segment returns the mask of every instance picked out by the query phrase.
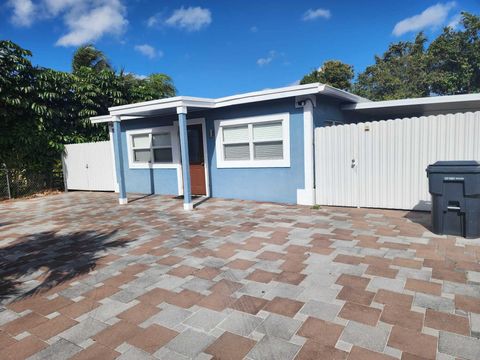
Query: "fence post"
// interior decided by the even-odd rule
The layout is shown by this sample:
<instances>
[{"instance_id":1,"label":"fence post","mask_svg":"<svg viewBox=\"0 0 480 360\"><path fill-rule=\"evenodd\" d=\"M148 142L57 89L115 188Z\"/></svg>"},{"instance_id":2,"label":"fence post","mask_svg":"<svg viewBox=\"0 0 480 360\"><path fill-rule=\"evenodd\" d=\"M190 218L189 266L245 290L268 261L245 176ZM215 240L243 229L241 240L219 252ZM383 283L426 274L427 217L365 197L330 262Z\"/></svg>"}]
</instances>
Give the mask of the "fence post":
<instances>
[{"instance_id":1,"label":"fence post","mask_svg":"<svg viewBox=\"0 0 480 360\"><path fill-rule=\"evenodd\" d=\"M11 199L11 193L9 177L8 169L7 168L5 164L5 172L7 188L8 198Z\"/></svg>"},{"instance_id":2,"label":"fence post","mask_svg":"<svg viewBox=\"0 0 480 360\"><path fill-rule=\"evenodd\" d=\"M66 172L65 155L65 151L64 149L61 156L62 166L62 171L64 186L64 192L68 192L67 181L66 176Z\"/></svg>"}]
</instances>

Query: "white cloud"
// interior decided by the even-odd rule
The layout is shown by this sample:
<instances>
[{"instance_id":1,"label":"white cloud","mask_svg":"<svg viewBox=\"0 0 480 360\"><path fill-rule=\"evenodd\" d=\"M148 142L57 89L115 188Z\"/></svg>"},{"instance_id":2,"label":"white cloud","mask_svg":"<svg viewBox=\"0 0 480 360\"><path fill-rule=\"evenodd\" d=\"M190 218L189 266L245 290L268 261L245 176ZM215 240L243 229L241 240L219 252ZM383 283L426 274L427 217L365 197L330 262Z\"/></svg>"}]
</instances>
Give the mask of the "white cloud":
<instances>
[{"instance_id":1,"label":"white cloud","mask_svg":"<svg viewBox=\"0 0 480 360\"><path fill-rule=\"evenodd\" d=\"M149 27L153 27L157 25L159 21L159 14L155 14L147 19L147 26Z\"/></svg>"},{"instance_id":2,"label":"white cloud","mask_svg":"<svg viewBox=\"0 0 480 360\"><path fill-rule=\"evenodd\" d=\"M459 14L457 14L451 18L447 26L453 29L456 29L460 24L461 18L462 20L462 16L459 12Z\"/></svg>"},{"instance_id":3,"label":"white cloud","mask_svg":"<svg viewBox=\"0 0 480 360\"><path fill-rule=\"evenodd\" d=\"M118 0L90 0L89 6L79 6L75 5L67 11L64 17L65 24L69 30L68 33L61 37L56 44L62 46L77 46L94 41L106 34L115 35L123 34L128 23L125 17L126 13L126 7Z\"/></svg>"},{"instance_id":4,"label":"white cloud","mask_svg":"<svg viewBox=\"0 0 480 360\"><path fill-rule=\"evenodd\" d=\"M330 10L326 9L319 8L317 9L309 9L303 14L302 19L304 21L308 21L315 20L319 18L329 19L331 17L331 13Z\"/></svg>"},{"instance_id":5,"label":"white cloud","mask_svg":"<svg viewBox=\"0 0 480 360\"><path fill-rule=\"evenodd\" d=\"M36 9L36 7L31 0L10 0L6 3L8 7L12 8L12 12L11 21L14 25L27 27L31 25L34 21L34 17Z\"/></svg>"},{"instance_id":6,"label":"white cloud","mask_svg":"<svg viewBox=\"0 0 480 360\"><path fill-rule=\"evenodd\" d=\"M457 4L453 2L442 3L438 3L425 9L422 13L413 16L402 20L395 25L392 33L397 37L409 32L414 32L426 29L433 28L443 25L445 23L449 13Z\"/></svg>"},{"instance_id":7,"label":"white cloud","mask_svg":"<svg viewBox=\"0 0 480 360\"><path fill-rule=\"evenodd\" d=\"M186 8L182 7L180 9L176 9L170 17L166 19L165 24L169 26L176 27L190 31L197 31L209 25L212 21L211 13L209 9L198 7L190 7Z\"/></svg>"},{"instance_id":8,"label":"white cloud","mask_svg":"<svg viewBox=\"0 0 480 360\"><path fill-rule=\"evenodd\" d=\"M257 65L262 67L271 63L277 55L276 51L272 50L268 53L268 56L257 59Z\"/></svg>"},{"instance_id":9,"label":"white cloud","mask_svg":"<svg viewBox=\"0 0 480 360\"><path fill-rule=\"evenodd\" d=\"M164 52L158 51L152 46L147 44L140 44L142 45L137 45L133 48L137 51L151 59L153 59L157 57L162 57Z\"/></svg>"},{"instance_id":10,"label":"white cloud","mask_svg":"<svg viewBox=\"0 0 480 360\"><path fill-rule=\"evenodd\" d=\"M126 9L121 0L40 0L35 4L30 0L9 0L8 4L13 10L11 21L20 26L29 26L36 21L61 17L67 29L66 33L57 40L56 45L65 46L78 46L90 42L94 42L106 34L115 35L123 34L128 23L126 19Z\"/></svg>"},{"instance_id":11,"label":"white cloud","mask_svg":"<svg viewBox=\"0 0 480 360\"><path fill-rule=\"evenodd\" d=\"M52 16L56 16L63 11L71 7L77 3L79 2L75 0L44 0L44 6L46 11Z\"/></svg>"}]
</instances>

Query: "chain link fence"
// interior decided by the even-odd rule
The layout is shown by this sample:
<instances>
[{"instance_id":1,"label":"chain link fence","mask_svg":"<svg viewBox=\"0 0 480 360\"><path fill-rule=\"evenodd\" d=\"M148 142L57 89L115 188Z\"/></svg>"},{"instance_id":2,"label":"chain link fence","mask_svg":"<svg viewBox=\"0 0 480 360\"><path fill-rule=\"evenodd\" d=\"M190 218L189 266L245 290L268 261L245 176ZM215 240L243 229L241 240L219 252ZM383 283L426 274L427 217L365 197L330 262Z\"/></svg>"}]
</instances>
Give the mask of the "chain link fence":
<instances>
[{"instance_id":1,"label":"chain link fence","mask_svg":"<svg viewBox=\"0 0 480 360\"><path fill-rule=\"evenodd\" d=\"M5 167L0 165L0 200L18 198L28 196L47 191L56 190L64 190L64 185L62 170L54 170L45 174L16 169L8 169Z\"/></svg>"}]
</instances>

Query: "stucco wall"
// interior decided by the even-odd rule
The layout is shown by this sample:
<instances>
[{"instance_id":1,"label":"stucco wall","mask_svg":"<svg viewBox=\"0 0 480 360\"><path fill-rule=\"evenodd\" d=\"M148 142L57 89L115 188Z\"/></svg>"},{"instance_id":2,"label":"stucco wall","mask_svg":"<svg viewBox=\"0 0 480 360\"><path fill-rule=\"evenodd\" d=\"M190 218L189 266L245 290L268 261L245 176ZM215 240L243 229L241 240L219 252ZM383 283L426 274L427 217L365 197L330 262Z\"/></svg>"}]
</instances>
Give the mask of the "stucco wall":
<instances>
[{"instance_id":1,"label":"stucco wall","mask_svg":"<svg viewBox=\"0 0 480 360\"><path fill-rule=\"evenodd\" d=\"M216 197L287 203L297 203L297 189L304 189L304 147L303 143L304 135L303 108L295 108L295 98L293 98L216 109L188 114L188 119L205 118L206 126L208 167L211 196ZM286 112L290 113L290 167L282 168L217 168L217 164L215 144L215 121L265 115ZM126 131L161 126L171 126L177 119L175 115L167 117L125 121L121 123L122 133L122 148L126 186L127 192L178 195L177 169L129 169ZM334 120L348 122L356 120L347 118L339 108L339 102L324 96L317 96L317 106L314 110L314 123L315 127L322 126L325 120Z\"/></svg>"},{"instance_id":2,"label":"stucco wall","mask_svg":"<svg viewBox=\"0 0 480 360\"><path fill-rule=\"evenodd\" d=\"M175 116L168 118L154 118L146 120L131 120L121 122L122 134L122 149L126 187L126 191L132 193L172 195L178 195L177 174L177 169L135 169L129 168L127 140L126 131L147 128L172 125Z\"/></svg>"},{"instance_id":3,"label":"stucco wall","mask_svg":"<svg viewBox=\"0 0 480 360\"><path fill-rule=\"evenodd\" d=\"M289 99L231 107L223 109L216 109L205 114L207 125L207 133L214 131L214 120L222 120L279 113L290 112L290 168L217 168L216 162L215 139L211 137L207 138L212 196L217 197L288 203L296 204L296 189L303 188L304 180L303 139L303 109L296 109L293 97Z\"/></svg>"}]
</instances>

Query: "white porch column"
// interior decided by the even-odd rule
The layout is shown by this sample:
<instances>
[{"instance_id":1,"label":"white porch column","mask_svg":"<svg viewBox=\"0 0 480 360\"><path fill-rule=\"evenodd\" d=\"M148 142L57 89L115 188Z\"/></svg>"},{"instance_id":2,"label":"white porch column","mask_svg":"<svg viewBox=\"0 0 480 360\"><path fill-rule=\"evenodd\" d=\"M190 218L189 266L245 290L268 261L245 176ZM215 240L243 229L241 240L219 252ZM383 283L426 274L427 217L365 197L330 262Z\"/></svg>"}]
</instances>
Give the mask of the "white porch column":
<instances>
[{"instance_id":1,"label":"white porch column","mask_svg":"<svg viewBox=\"0 0 480 360\"><path fill-rule=\"evenodd\" d=\"M180 146L181 150L182 167L183 181L184 205L184 210L193 210L193 205L191 197L191 190L189 158L188 142L187 121L186 117L187 115L187 108L182 106L183 107L177 107L177 111L179 124Z\"/></svg>"},{"instance_id":2,"label":"white porch column","mask_svg":"<svg viewBox=\"0 0 480 360\"><path fill-rule=\"evenodd\" d=\"M113 139L115 158L116 173L116 177L118 182L119 190L119 204L127 204L128 201L126 192L125 179L123 158L122 145L121 133L120 116L112 116L113 126Z\"/></svg>"},{"instance_id":3,"label":"white porch column","mask_svg":"<svg viewBox=\"0 0 480 360\"><path fill-rule=\"evenodd\" d=\"M297 107L303 107L304 129L304 189L297 189L297 203L301 205L315 205L315 190L314 167L314 132L313 109L315 105L315 98L309 97L296 98Z\"/></svg>"}]
</instances>

